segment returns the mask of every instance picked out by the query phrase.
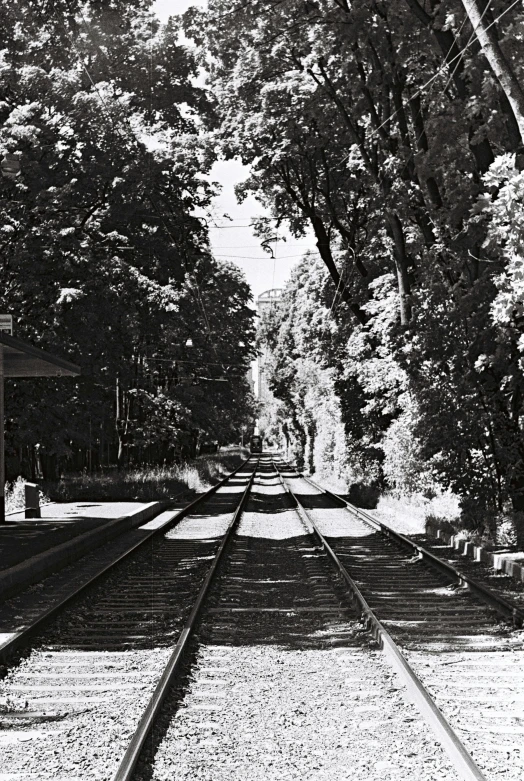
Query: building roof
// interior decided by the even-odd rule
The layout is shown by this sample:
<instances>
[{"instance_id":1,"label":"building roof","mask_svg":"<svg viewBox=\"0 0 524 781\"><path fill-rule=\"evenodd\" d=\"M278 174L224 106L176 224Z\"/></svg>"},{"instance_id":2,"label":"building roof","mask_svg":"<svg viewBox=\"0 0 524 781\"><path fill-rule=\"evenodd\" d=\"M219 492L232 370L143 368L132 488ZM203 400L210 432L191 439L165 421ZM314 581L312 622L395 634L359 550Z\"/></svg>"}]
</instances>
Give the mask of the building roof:
<instances>
[{"instance_id":1,"label":"building roof","mask_svg":"<svg viewBox=\"0 0 524 781\"><path fill-rule=\"evenodd\" d=\"M282 294L282 289L271 289L264 292L259 295L257 301L259 302L276 299L280 298Z\"/></svg>"},{"instance_id":2,"label":"building roof","mask_svg":"<svg viewBox=\"0 0 524 781\"><path fill-rule=\"evenodd\" d=\"M80 367L66 360L35 347L4 332L0 332L0 349L3 355L4 377L41 377L76 376L81 373Z\"/></svg>"}]
</instances>

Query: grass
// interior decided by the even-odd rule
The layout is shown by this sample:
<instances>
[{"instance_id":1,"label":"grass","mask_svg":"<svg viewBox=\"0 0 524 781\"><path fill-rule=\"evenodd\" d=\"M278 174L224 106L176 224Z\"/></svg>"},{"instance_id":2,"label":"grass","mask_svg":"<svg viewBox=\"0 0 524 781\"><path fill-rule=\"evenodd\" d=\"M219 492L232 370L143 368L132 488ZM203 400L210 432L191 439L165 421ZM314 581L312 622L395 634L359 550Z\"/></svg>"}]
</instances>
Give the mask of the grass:
<instances>
[{"instance_id":1,"label":"grass","mask_svg":"<svg viewBox=\"0 0 524 781\"><path fill-rule=\"evenodd\" d=\"M48 501L66 502L71 501L152 501L169 500L182 493L203 493L243 462L247 456L247 451L231 447L216 454L201 456L191 461L176 465L159 467L151 466L118 470L112 469L90 474L85 473L67 476L56 482L47 481L39 481L39 486L46 496L41 498L41 503ZM19 477L13 485L12 490L7 492L8 506L13 510L24 506L23 495L23 480Z\"/></svg>"},{"instance_id":2,"label":"grass","mask_svg":"<svg viewBox=\"0 0 524 781\"><path fill-rule=\"evenodd\" d=\"M391 526L396 530L405 534L424 534L426 530L426 523L429 518L452 524L457 524L460 515L459 498L450 492L444 492L430 499L421 494L415 494L407 496L397 496L391 492L385 492L380 498L376 508L371 512L379 520Z\"/></svg>"}]
</instances>

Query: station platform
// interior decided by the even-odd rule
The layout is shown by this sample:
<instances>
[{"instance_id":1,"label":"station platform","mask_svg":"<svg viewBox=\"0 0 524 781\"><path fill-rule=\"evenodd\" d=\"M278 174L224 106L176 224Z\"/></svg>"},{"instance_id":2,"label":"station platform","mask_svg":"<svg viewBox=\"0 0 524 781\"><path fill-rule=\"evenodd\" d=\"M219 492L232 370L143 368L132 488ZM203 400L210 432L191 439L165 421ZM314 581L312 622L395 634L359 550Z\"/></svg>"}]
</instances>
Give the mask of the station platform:
<instances>
[{"instance_id":1,"label":"station platform","mask_svg":"<svg viewBox=\"0 0 524 781\"><path fill-rule=\"evenodd\" d=\"M153 518L164 509L166 502L68 502L47 504L41 507L41 519L25 519L23 510L18 513L7 516L6 523L0 526L0 599L6 599L45 576L55 569L66 565L127 529L131 529Z\"/></svg>"}]
</instances>

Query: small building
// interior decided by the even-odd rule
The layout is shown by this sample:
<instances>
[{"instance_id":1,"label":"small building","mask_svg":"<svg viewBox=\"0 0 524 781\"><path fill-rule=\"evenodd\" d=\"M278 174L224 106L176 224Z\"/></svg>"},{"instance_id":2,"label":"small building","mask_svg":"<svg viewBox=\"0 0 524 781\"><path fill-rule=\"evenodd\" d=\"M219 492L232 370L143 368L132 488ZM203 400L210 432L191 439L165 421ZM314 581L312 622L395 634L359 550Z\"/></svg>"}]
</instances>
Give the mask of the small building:
<instances>
[{"instance_id":1,"label":"small building","mask_svg":"<svg viewBox=\"0 0 524 781\"><path fill-rule=\"evenodd\" d=\"M269 354L266 348L263 348L259 354L258 359L258 399L262 404L272 399L272 395L268 385L268 381L266 365L269 358ZM282 297L282 289L271 289L261 294L257 300L257 311L260 319L267 315L280 306Z\"/></svg>"}]
</instances>

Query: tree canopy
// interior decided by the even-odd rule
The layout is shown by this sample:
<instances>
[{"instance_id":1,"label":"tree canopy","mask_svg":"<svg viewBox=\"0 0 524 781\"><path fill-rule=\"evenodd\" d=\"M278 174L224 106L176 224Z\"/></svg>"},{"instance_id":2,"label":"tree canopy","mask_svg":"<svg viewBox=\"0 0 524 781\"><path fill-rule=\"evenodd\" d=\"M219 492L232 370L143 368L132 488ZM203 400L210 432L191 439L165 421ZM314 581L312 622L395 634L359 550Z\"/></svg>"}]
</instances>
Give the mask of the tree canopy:
<instances>
[{"instance_id":1,"label":"tree canopy","mask_svg":"<svg viewBox=\"0 0 524 781\"><path fill-rule=\"evenodd\" d=\"M174 18L162 26L149 11L149 3L2 3L0 148L19 157L22 173L14 179L2 179L2 309L13 314L16 334L80 363L83 376L77 381L19 381L8 396L10 471L27 470L28 449L39 443L48 472L56 471L57 457L81 465L87 448L98 462L167 458L179 453L194 453L199 440L209 437L224 442L232 440L252 411L245 376L252 355L253 323L250 288L236 268L212 258L204 215L214 191L206 177L214 158L205 133L216 125L214 109L204 90L194 85L198 67L191 49L180 43L180 23Z\"/></svg>"},{"instance_id":2,"label":"tree canopy","mask_svg":"<svg viewBox=\"0 0 524 781\"><path fill-rule=\"evenodd\" d=\"M524 120L522 11L518 5L482 0L277 0L247 3L215 0L160 25L147 2L65 2L0 4L2 31L0 129L3 151L19 156L23 173L0 184L4 207L2 226L3 307L15 315L17 333L81 362L85 375L77 382L19 382L10 409L9 432L12 458L38 442L50 457L66 459L95 443L99 460L157 458L192 451L202 438L231 439L254 413L244 376L252 355L253 322L248 285L236 269L213 258L204 217L215 191L206 176L216 158L238 158L251 169L249 179L236 189L240 199L253 193L272 215L256 223L262 244L284 222L295 236L313 235L316 248L299 264L287 288L281 313L262 325L259 337L273 348L274 427L279 425L312 469L326 457L354 479L400 490L451 488L460 495L465 518L524 511L523 371L524 333L523 286ZM208 74L205 88L194 80L202 67Z\"/></svg>"},{"instance_id":3,"label":"tree canopy","mask_svg":"<svg viewBox=\"0 0 524 781\"><path fill-rule=\"evenodd\" d=\"M186 29L201 44L201 60L209 70L220 123L214 135L224 156L240 156L253 173L238 195L252 192L297 235L312 230L319 253L305 261L290 283L280 325L273 327L275 394L286 404L302 451L312 447L322 408L314 393L329 399L329 413L345 426L344 459L370 481L402 487L435 481L460 493L465 514L501 513L509 500L517 513L524 510L522 271L522 103L518 86L523 76L522 9L499 2L420 0L317 0L240 4L230 0L210 0L208 9L187 12Z\"/></svg>"}]
</instances>

